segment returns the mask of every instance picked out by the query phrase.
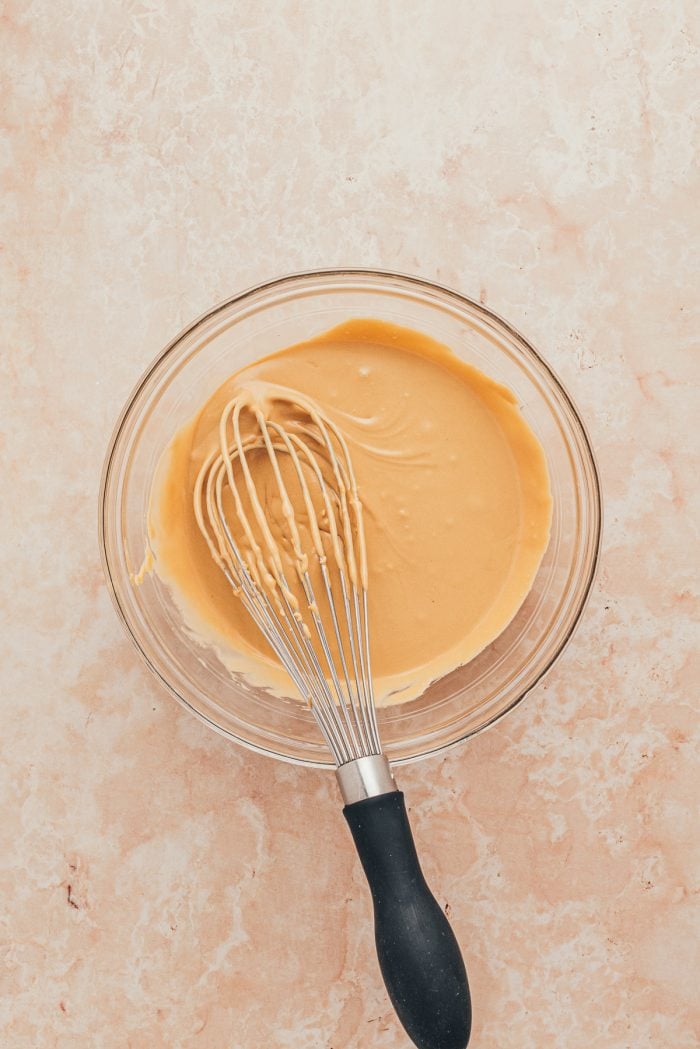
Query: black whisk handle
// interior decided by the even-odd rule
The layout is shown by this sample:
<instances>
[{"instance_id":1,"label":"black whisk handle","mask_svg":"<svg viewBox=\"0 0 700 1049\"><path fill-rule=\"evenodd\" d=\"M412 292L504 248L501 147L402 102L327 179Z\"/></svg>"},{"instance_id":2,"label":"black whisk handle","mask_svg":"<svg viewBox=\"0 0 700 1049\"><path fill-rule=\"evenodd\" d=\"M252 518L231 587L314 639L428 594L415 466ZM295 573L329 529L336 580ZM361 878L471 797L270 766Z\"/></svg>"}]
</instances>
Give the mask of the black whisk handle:
<instances>
[{"instance_id":1,"label":"black whisk handle","mask_svg":"<svg viewBox=\"0 0 700 1049\"><path fill-rule=\"evenodd\" d=\"M375 937L379 964L391 1001L406 1032L419 1049L466 1049L471 1031L471 1000L464 962L451 926L424 879L416 851L402 792L393 791L347 805L343 811L352 833L369 885L374 905Z\"/></svg>"}]
</instances>

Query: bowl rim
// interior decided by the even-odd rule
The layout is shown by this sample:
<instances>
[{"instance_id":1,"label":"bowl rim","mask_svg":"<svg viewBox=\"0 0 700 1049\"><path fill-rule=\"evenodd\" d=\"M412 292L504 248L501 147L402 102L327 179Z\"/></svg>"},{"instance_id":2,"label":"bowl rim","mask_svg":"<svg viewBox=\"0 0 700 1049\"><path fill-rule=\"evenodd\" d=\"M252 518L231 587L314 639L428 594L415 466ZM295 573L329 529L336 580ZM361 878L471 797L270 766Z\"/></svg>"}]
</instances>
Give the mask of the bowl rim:
<instances>
[{"instance_id":1,"label":"bowl rim","mask_svg":"<svg viewBox=\"0 0 700 1049\"><path fill-rule=\"evenodd\" d=\"M401 271L348 266L295 271L248 287L205 310L178 332L152 360L126 398L111 433L101 472L98 501L98 540L103 573L112 602L128 636L151 672L183 707L219 734L253 752L298 766L325 769L335 767L331 758L326 762L289 755L251 741L220 725L180 694L153 663L135 635L119 596L107 552L106 539L107 496L117 447L125 425L141 392L154 374L176 347L201 324L245 300L284 285L297 285L316 278L363 278L401 281L417 289L434 291L447 296L502 326L511 337L524 346L544 372L571 413L580 432L585 456L588 460L593 497L592 540L588 575L578 600L578 606L566 632L535 678L505 706L480 725L447 742L428 747L418 753L392 759L392 765L408 764L449 751L490 728L517 707L542 681L555 665L568 645L582 618L589 601L599 568L603 533L603 498L599 467L587 427L571 396L553 368L520 330L491 308L449 286Z\"/></svg>"}]
</instances>

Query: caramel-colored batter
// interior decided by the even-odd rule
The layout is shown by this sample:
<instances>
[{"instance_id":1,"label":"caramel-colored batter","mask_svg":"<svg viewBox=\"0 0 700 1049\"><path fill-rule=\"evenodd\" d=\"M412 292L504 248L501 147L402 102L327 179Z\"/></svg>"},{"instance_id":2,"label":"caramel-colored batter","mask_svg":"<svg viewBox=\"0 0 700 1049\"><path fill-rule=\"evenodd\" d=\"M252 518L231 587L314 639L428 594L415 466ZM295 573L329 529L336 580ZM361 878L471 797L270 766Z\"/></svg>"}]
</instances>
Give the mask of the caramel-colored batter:
<instances>
[{"instance_id":1,"label":"caramel-colored batter","mask_svg":"<svg viewBox=\"0 0 700 1049\"><path fill-rule=\"evenodd\" d=\"M474 657L507 626L529 591L548 541L551 512L549 481L543 449L521 416L512 393L422 334L374 320L354 320L242 369L216 390L198 414L176 435L159 465L151 499L150 526L156 572L169 587L190 629L205 642L214 645L226 664L258 684L289 693L290 685L271 651L211 555L195 517L193 494L200 467L218 445L220 417L229 400L242 396L265 404L274 417L276 399L265 400L265 390L280 387L318 406L340 431L348 447L362 505L368 565L368 601L373 675L378 702L394 702L416 697L430 682ZM284 519L264 478L258 486L274 531L284 529Z\"/></svg>"}]
</instances>

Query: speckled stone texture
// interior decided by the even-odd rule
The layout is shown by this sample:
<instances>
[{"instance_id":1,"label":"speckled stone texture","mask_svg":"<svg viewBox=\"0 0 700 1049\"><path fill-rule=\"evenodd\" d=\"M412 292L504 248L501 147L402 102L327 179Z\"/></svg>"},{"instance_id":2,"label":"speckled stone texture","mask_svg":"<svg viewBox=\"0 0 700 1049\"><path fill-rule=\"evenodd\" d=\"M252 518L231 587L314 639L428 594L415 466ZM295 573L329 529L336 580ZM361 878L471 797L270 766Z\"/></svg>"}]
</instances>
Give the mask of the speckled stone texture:
<instances>
[{"instance_id":1,"label":"speckled stone texture","mask_svg":"<svg viewBox=\"0 0 700 1049\"><path fill-rule=\"evenodd\" d=\"M96 497L102 458L117 413L142 369L178 328L215 302L262 279L303 268L349 264L394 268L442 281L482 300L522 329L557 368L587 419L604 478L606 523L602 569L584 622L557 668L514 714L467 746L402 772L425 869L466 950L475 1006L474 1049L685 1049L698 1046L698 606L692 571L697 552L698 264L698 5L690 0L600 2L279 2L12 0L3 8L0 157L3 321L0 359L2 746L0 1044L11 1049L407 1049L376 970L368 895L341 816L333 776L286 767L238 750L189 717L149 676L120 628L103 585L96 542Z\"/></svg>"}]
</instances>

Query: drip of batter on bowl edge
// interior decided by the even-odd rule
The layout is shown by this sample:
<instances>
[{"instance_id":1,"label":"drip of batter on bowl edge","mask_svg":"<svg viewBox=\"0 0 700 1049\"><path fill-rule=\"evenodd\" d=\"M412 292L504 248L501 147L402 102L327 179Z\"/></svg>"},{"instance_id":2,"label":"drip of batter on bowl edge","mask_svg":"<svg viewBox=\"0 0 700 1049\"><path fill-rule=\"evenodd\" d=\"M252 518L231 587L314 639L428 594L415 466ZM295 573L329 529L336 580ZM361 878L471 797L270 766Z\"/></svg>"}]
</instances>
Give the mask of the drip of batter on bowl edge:
<instances>
[{"instance_id":1,"label":"drip of batter on bowl edge","mask_svg":"<svg viewBox=\"0 0 700 1049\"><path fill-rule=\"evenodd\" d=\"M353 320L242 368L223 383L171 441L156 470L148 513L153 569L169 589L188 629L203 643L213 646L224 664L256 685L289 695L291 684L215 561L197 523L193 496L201 467L218 447L221 414L228 403L241 397L262 406L271 420L298 396L317 407L341 433L349 451L362 506L367 556L367 584L373 675L379 704L415 699L433 681L473 658L505 629L529 592L548 542L552 504L546 460L541 445L522 416L512 393L435 341L409 329L370 319ZM262 506L290 570L294 561L277 487L262 478L257 486Z\"/></svg>"}]
</instances>

